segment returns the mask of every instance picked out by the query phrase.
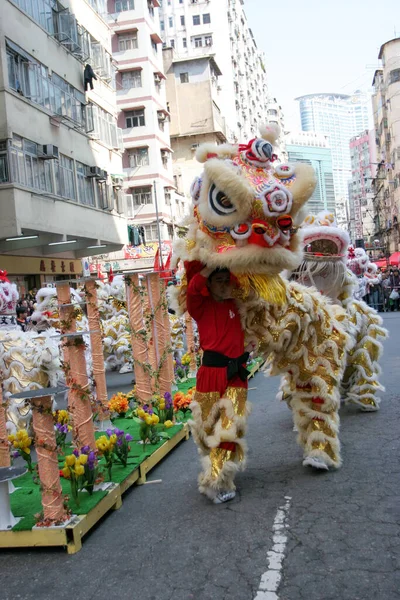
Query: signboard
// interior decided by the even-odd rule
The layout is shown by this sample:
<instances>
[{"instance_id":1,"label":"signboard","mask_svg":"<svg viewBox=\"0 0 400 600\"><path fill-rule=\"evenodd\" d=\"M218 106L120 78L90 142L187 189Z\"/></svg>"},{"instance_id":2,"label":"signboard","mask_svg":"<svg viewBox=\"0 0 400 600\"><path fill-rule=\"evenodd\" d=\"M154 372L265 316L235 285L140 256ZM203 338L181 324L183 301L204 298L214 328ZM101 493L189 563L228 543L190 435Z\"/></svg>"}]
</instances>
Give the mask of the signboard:
<instances>
[{"instance_id":1,"label":"signboard","mask_svg":"<svg viewBox=\"0 0 400 600\"><path fill-rule=\"evenodd\" d=\"M52 258L18 256L0 255L0 268L7 271L11 275L36 275L40 274L47 275L75 275L80 276L82 272L82 264L80 260Z\"/></svg>"},{"instance_id":2,"label":"signboard","mask_svg":"<svg viewBox=\"0 0 400 600\"><path fill-rule=\"evenodd\" d=\"M124 246L123 250L125 259L143 259L154 258L157 252L158 248L158 242L151 242L145 245L135 246ZM170 240L162 242L162 255L167 257L171 250L172 246L172 242Z\"/></svg>"}]
</instances>

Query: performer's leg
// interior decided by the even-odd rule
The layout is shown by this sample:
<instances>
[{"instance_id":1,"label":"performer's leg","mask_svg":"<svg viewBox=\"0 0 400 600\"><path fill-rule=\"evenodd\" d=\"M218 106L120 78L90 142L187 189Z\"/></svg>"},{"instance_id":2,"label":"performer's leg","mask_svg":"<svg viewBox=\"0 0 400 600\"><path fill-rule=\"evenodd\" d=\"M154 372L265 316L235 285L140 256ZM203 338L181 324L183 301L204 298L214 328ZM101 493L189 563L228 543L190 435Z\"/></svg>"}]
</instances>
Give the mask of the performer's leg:
<instances>
[{"instance_id":1,"label":"performer's leg","mask_svg":"<svg viewBox=\"0 0 400 600\"><path fill-rule=\"evenodd\" d=\"M199 491L218 503L218 497L222 494L235 491L234 479L236 472L244 467L246 450L244 438L247 418L247 389L237 387L228 387L222 399L217 392L202 393L196 392L191 406L192 412L192 420L190 424L193 436L198 448L202 464L202 471L199 477Z\"/></svg>"},{"instance_id":2,"label":"performer's leg","mask_svg":"<svg viewBox=\"0 0 400 600\"><path fill-rule=\"evenodd\" d=\"M300 387L291 402L295 424L299 432L298 441L304 449L304 458L303 465L327 470L331 467L337 468L341 466L340 443L338 438L339 424L339 418L338 414L339 402L331 398L324 398L317 396L312 396Z\"/></svg>"}]
</instances>

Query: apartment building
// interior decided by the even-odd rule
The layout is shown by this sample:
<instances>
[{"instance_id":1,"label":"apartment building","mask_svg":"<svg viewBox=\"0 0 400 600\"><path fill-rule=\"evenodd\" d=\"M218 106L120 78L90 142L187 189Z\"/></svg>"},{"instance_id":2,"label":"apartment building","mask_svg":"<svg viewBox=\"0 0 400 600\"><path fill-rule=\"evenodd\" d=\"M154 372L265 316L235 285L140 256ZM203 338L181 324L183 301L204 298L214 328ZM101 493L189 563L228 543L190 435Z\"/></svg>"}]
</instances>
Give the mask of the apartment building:
<instances>
[{"instance_id":1,"label":"apartment building","mask_svg":"<svg viewBox=\"0 0 400 600\"><path fill-rule=\"evenodd\" d=\"M127 232L122 191L121 133L117 126L110 29L106 21L105 0L3 0L0 5L0 268L7 270L18 283L21 291L79 273L81 258L121 248L127 238Z\"/></svg>"},{"instance_id":2,"label":"apartment building","mask_svg":"<svg viewBox=\"0 0 400 600\"><path fill-rule=\"evenodd\" d=\"M159 5L158 0L108 0L108 21L112 31L112 52L117 71L116 78L118 125L121 129L124 148L123 159L124 191L126 195L128 225L131 232L143 227L144 235L139 238L139 245L132 235L131 244L124 248L123 256L115 253L108 258L120 268L135 269L144 269L152 266L159 241L166 242L174 237L174 224L183 217L183 197L177 194L172 167L172 152L169 133L169 111L166 99L166 91L158 13ZM139 247L145 246L146 250L142 252Z\"/></svg>"},{"instance_id":3,"label":"apartment building","mask_svg":"<svg viewBox=\"0 0 400 600\"><path fill-rule=\"evenodd\" d=\"M375 134L374 130L366 130L350 140L350 153L352 174L349 193L349 202L351 209L351 215L350 232L351 238L354 243L360 243L362 239L364 243L369 245L374 235L374 215L373 202L372 183L376 175L377 168L375 138Z\"/></svg>"},{"instance_id":4,"label":"apartment building","mask_svg":"<svg viewBox=\"0 0 400 600\"><path fill-rule=\"evenodd\" d=\"M374 88L372 103L374 119L375 137L378 167L373 183L374 229L374 236L388 255L400 250L399 218L400 202L400 38L396 38L386 42L381 46L378 57L383 67L375 72L372 84Z\"/></svg>"}]
</instances>

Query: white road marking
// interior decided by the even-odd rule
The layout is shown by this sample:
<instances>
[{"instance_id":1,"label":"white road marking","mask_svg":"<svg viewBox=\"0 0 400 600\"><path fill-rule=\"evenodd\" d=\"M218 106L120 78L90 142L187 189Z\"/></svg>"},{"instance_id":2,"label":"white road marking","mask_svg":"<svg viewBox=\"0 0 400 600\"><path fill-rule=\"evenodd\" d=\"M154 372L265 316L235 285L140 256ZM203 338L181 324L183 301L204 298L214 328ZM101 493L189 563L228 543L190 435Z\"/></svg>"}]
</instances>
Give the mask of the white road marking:
<instances>
[{"instance_id":1,"label":"white road marking","mask_svg":"<svg viewBox=\"0 0 400 600\"><path fill-rule=\"evenodd\" d=\"M273 525L273 545L271 550L267 552L268 569L262 576L257 594L253 600L280 600L277 594L281 580L283 564L288 537L285 533L289 526L288 520L291 498L290 496L285 496L285 504L279 507L276 514Z\"/></svg>"}]
</instances>

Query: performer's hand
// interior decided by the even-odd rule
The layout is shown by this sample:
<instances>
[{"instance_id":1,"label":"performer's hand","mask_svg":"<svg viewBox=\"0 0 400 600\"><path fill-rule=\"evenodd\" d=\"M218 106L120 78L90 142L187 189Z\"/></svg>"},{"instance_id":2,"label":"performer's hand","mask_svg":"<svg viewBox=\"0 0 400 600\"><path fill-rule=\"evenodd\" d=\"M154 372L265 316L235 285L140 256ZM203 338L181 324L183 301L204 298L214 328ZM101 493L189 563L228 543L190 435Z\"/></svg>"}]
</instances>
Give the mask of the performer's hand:
<instances>
[{"instance_id":1,"label":"performer's hand","mask_svg":"<svg viewBox=\"0 0 400 600\"><path fill-rule=\"evenodd\" d=\"M249 342L245 349L245 352L252 353L256 348L256 343L254 341L250 341L252 342Z\"/></svg>"}]
</instances>

